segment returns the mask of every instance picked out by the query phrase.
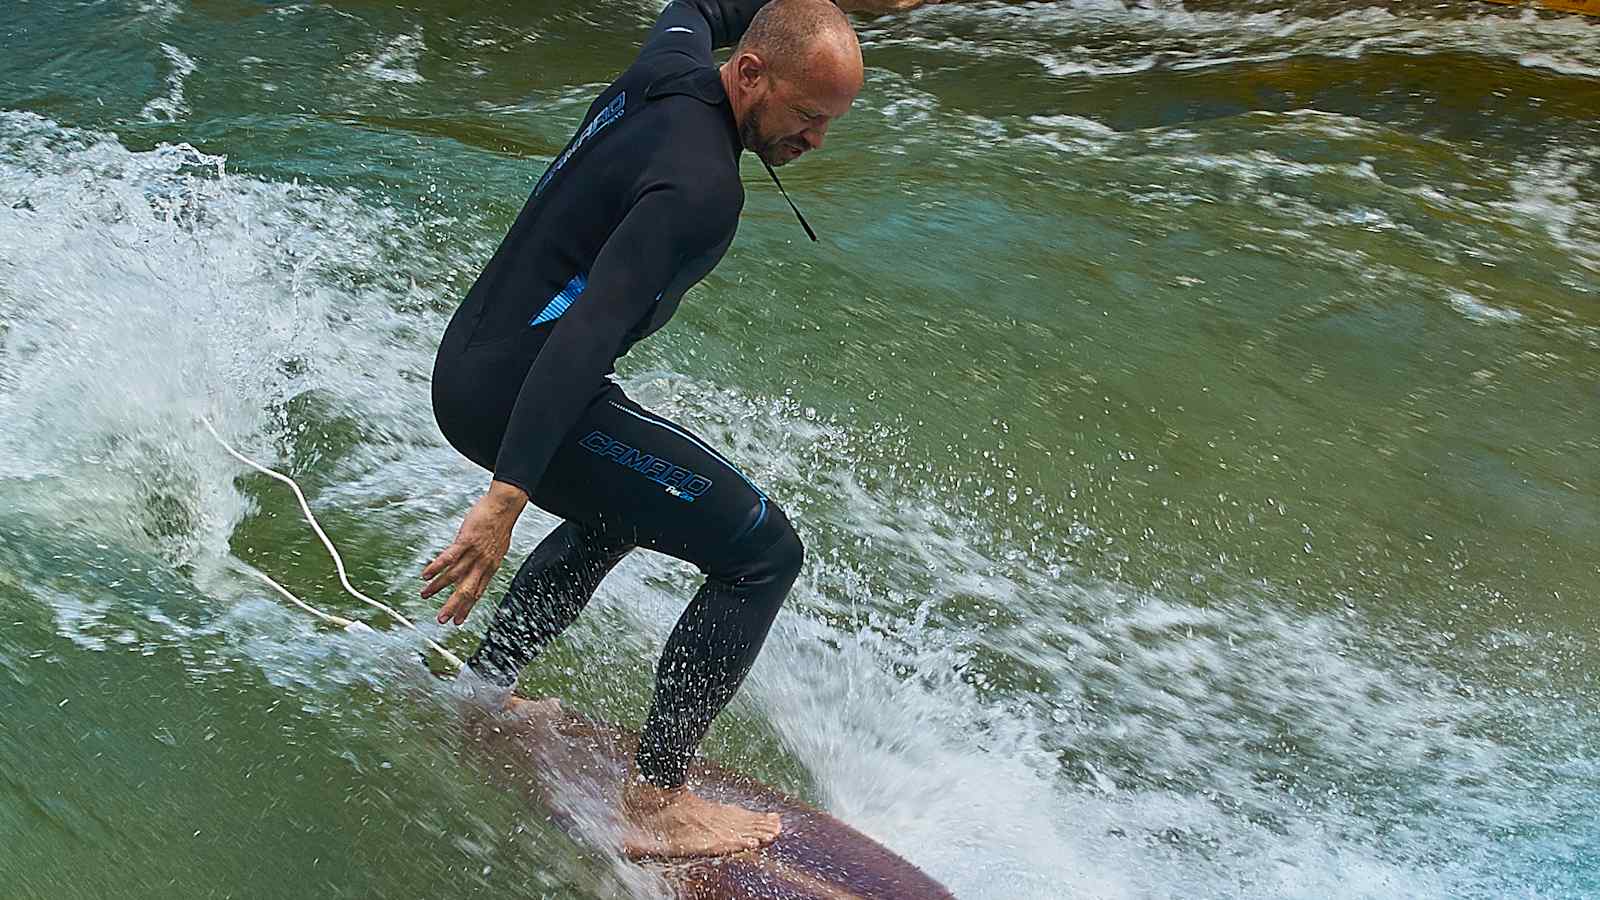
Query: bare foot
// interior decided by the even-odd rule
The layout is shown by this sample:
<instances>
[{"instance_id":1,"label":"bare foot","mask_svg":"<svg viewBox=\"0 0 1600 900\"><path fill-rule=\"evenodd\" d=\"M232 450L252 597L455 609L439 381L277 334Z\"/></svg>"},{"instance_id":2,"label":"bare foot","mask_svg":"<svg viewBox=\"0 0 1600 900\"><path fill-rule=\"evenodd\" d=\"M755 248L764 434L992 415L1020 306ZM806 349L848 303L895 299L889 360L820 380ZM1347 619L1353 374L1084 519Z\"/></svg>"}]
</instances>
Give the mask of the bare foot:
<instances>
[{"instance_id":1,"label":"bare foot","mask_svg":"<svg viewBox=\"0 0 1600 900\"><path fill-rule=\"evenodd\" d=\"M682 786L670 790L657 787L631 776L623 801L623 812L627 828L624 840L624 853L631 858L651 857L670 858L723 855L755 849L772 842L781 830L780 817L774 813L762 813L705 799L694 794Z\"/></svg>"},{"instance_id":2,"label":"bare foot","mask_svg":"<svg viewBox=\"0 0 1600 900\"><path fill-rule=\"evenodd\" d=\"M545 698L538 700L533 700L513 695L506 700L505 711L516 718L527 719L552 719L561 714L562 708L558 700L554 698Z\"/></svg>"}]
</instances>

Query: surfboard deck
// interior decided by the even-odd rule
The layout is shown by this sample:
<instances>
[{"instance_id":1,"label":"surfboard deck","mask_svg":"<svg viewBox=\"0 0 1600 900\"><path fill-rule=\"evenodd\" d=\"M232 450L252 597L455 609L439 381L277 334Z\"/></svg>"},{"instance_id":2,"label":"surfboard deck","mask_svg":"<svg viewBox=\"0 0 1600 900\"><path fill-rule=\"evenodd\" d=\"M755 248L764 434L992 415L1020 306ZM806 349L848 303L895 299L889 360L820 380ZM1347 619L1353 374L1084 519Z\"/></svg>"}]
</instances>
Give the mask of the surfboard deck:
<instances>
[{"instance_id":1,"label":"surfboard deck","mask_svg":"<svg viewBox=\"0 0 1600 900\"><path fill-rule=\"evenodd\" d=\"M704 797L781 815L782 831L773 843L763 848L715 858L640 861L635 864L663 878L679 900L953 900L951 893L909 862L838 819L750 777L709 761L697 760L690 767L689 784ZM496 772L522 789L577 841L604 844L606 833L621 834L614 815L638 738L636 733L582 716L550 699L515 698L508 713L488 714L469 724L470 736L497 760Z\"/></svg>"}]
</instances>

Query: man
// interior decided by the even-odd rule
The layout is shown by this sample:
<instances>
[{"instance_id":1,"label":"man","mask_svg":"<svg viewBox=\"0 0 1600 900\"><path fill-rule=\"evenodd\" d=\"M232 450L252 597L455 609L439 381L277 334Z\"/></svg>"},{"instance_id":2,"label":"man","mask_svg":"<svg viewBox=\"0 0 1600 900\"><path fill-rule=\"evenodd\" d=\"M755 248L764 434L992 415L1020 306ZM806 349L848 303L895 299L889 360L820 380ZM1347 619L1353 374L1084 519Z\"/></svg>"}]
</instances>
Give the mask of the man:
<instances>
[{"instance_id":1,"label":"man","mask_svg":"<svg viewBox=\"0 0 1600 900\"><path fill-rule=\"evenodd\" d=\"M579 130L544 175L444 333L433 376L433 401L438 425L453 447L494 473L489 491L470 509L454 542L423 570L423 598L455 586L437 619L462 625L508 550L513 525L528 501L564 519L523 562L469 665L471 676L509 690L537 651L574 621L607 572L637 546L693 562L707 577L667 641L623 807L626 851L633 855L686 856L730 853L771 842L782 828L777 816L714 803L686 789L686 768L700 740L746 676L802 563L803 548L782 509L728 461L686 429L640 408L610 378L615 360L670 319L684 293L716 265L731 243L743 202L738 159L746 148L770 166L781 166L822 145L831 121L845 113L864 81L860 47L845 15L828 0L675 0L660 16L635 63L594 101ZM862 9L910 8L922 0L858 0ZM737 42L730 60L716 68L711 51Z\"/></svg>"}]
</instances>

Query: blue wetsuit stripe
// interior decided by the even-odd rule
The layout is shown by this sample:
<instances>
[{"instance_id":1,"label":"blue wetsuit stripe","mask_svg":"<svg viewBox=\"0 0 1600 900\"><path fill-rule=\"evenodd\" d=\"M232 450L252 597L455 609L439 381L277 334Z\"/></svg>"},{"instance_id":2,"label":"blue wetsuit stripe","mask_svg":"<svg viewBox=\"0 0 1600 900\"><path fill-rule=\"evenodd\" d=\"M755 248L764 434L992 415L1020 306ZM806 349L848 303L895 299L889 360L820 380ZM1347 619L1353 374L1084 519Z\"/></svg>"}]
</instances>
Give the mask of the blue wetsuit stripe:
<instances>
[{"instance_id":1,"label":"blue wetsuit stripe","mask_svg":"<svg viewBox=\"0 0 1600 900\"><path fill-rule=\"evenodd\" d=\"M583 272L573 276L569 281L546 305L537 316L530 321L530 327L560 318L587 287L587 280Z\"/></svg>"}]
</instances>

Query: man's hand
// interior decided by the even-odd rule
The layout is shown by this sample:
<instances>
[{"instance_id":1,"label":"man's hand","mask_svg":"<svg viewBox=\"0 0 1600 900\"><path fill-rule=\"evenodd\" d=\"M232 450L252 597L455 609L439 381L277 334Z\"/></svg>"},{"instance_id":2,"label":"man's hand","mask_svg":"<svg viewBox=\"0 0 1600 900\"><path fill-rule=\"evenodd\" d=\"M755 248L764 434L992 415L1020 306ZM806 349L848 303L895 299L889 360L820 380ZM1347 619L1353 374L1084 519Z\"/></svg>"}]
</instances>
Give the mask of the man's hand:
<instances>
[{"instance_id":1,"label":"man's hand","mask_svg":"<svg viewBox=\"0 0 1600 900\"><path fill-rule=\"evenodd\" d=\"M473 607L487 587L509 549L512 530L529 498L523 491L507 483L493 480L489 491L476 502L465 518L454 541L422 570L421 578L432 580L420 591L422 598L429 598L447 586L455 585L449 599L438 613L437 620L441 625L452 620L458 625L463 624Z\"/></svg>"}]
</instances>

